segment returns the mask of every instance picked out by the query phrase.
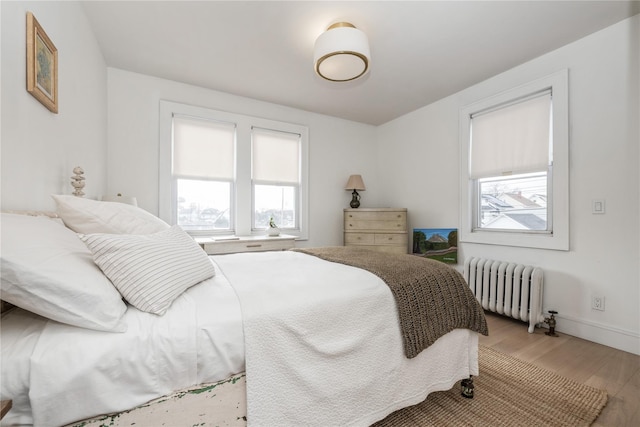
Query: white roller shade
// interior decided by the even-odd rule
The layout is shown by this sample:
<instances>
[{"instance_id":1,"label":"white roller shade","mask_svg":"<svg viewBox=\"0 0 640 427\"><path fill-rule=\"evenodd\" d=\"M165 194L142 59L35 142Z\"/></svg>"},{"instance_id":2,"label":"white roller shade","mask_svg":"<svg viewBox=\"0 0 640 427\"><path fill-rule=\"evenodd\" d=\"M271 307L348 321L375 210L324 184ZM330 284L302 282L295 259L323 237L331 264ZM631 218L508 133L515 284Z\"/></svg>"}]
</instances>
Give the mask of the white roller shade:
<instances>
[{"instance_id":1,"label":"white roller shade","mask_svg":"<svg viewBox=\"0 0 640 427\"><path fill-rule=\"evenodd\" d=\"M299 184L300 176L300 134L280 132L257 128L252 128L252 179L258 181L285 184Z\"/></svg>"},{"instance_id":2,"label":"white roller shade","mask_svg":"<svg viewBox=\"0 0 640 427\"><path fill-rule=\"evenodd\" d=\"M232 180L234 176L234 155L235 125L231 123L218 122L181 117L174 117L173 122L173 174L178 176L217 179Z\"/></svg>"},{"instance_id":3,"label":"white roller shade","mask_svg":"<svg viewBox=\"0 0 640 427\"><path fill-rule=\"evenodd\" d=\"M550 162L551 130L551 91L546 91L529 99L497 109L472 115L471 126L471 152L470 177L474 179L479 178L542 171L546 171Z\"/></svg>"}]
</instances>

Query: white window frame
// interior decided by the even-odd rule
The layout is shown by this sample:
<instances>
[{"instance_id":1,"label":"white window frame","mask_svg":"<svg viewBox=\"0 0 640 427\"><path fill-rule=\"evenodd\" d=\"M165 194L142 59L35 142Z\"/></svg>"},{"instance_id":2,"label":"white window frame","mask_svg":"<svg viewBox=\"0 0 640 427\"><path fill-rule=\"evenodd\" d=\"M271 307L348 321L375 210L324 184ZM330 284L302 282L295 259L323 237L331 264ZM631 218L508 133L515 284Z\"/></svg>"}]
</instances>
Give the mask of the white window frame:
<instances>
[{"instance_id":1,"label":"white window frame","mask_svg":"<svg viewBox=\"0 0 640 427\"><path fill-rule=\"evenodd\" d=\"M268 185L293 188L295 203L295 209L296 213L295 222L295 227L297 230L300 219L297 215L301 212L300 205L300 198L301 194L299 182L295 184L288 182L271 181L258 179L254 176L252 170L252 179L251 183L252 195L252 227L254 227L256 222L255 213L256 209L255 204L256 185ZM254 125L251 130L253 139L254 131L258 132L263 131L294 135L298 136L298 141L299 139L302 149L302 135L296 132L286 132L281 129L272 129L259 127ZM283 228L285 234L290 228ZM298 175L300 175L300 169L298 169ZM253 228L254 232L257 229Z\"/></svg>"},{"instance_id":2,"label":"white window frame","mask_svg":"<svg viewBox=\"0 0 640 427\"><path fill-rule=\"evenodd\" d=\"M239 236L257 235L264 234L264 230L253 230L253 188L251 180L251 128L256 127L299 134L301 142L300 177L298 204L298 227L294 229L287 229L286 234L293 235L302 240L308 239L309 209L308 183L309 171L309 132L306 126L221 111L169 101L160 100L159 132L159 217L170 224L177 224L176 195L172 181L172 121L174 115L187 116L236 124L236 150L235 181L232 187L233 218L229 218L234 227L231 232ZM229 231L222 232L209 231L205 234L229 234ZM203 233L192 232L194 235Z\"/></svg>"},{"instance_id":3,"label":"white window frame","mask_svg":"<svg viewBox=\"0 0 640 427\"><path fill-rule=\"evenodd\" d=\"M569 250L569 111L568 88L568 70L563 70L551 75L521 86L510 89L466 106L460 109L459 123L460 165L460 229L459 238L461 242L559 250ZM494 230L474 228L474 219L477 212L476 202L478 190L477 181L470 177L470 155L471 117L476 113L509 103L545 89L552 89L552 108L553 162L547 175L549 215L547 219L552 228L551 232L537 233L515 230Z\"/></svg>"}]
</instances>

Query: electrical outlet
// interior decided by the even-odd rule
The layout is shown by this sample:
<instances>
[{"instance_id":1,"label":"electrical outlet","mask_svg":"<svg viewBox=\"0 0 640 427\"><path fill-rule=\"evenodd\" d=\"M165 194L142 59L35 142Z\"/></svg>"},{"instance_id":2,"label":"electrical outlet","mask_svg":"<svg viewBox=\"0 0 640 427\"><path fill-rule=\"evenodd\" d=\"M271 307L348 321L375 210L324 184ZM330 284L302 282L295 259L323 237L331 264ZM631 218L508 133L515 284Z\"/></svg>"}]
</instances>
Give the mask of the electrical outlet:
<instances>
[{"instance_id":1,"label":"electrical outlet","mask_svg":"<svg viewBox=\"0 0 640 427\"><path fill-rule=\"evenodd\" d=\"M604 296L594 296L596 295L592 296L592 302L591 307L592 309L601 311L605 311L605 300Z\"/></svg>"},{"instance_id":2,"label":"electrical outlet","mask_svg":"<svg viewBox=\"0 0 640 427\"><path fill-rule=\"evenodd\" d=\"M606 206L606 201L603 199L594 199L596 200L592 200L592 214L605 214Z\"/></svg>"}]
</instances>

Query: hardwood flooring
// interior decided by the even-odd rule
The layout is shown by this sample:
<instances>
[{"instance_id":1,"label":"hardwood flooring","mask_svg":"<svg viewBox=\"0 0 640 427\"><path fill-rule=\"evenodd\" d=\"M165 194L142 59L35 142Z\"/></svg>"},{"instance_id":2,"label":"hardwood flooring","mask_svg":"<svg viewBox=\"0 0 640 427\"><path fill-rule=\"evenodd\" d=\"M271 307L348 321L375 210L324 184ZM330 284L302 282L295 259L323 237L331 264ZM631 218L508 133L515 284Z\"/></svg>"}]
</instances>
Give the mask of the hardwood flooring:
<instances>
[{"instance_id":1,"label":"hardwood flooring","mask_svg":"<svg viewBox=\"0 0 640 427\"><path fill-rule=\"evenodd\" d=\"M490 347L566 377L594 387L606 390L609 395L608 402L593 426L600 427L640 427L640 356L581 339L558 332L559 337L550 337L544 334L547 329L537 328L533 334L529 334L525 323L491 313L486 313L490 336L480 336L480 344Z\"/></svg>"}]
</instances>

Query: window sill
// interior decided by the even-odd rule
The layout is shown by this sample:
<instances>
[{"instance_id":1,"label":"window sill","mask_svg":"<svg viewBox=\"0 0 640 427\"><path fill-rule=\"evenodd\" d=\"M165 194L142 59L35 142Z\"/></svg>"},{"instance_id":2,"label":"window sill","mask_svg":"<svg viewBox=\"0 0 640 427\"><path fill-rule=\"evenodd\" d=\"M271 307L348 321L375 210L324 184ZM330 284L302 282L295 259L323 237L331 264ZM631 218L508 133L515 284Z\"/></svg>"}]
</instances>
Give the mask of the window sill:
<instances>
[{"instance_id":1,"label":"window sill","mask_svg":"<svg viewBox=\"0 0 640 427\"><path fill-rule=\"evenodd\" d=\"M538 234L514 233L494 231L468 231L460 230L459 240L463 243L469 243L521 247L539 249L544 249L565 251L569 251L569 242L568 235L556 234Z\"/></svg>"}]
</instances>

